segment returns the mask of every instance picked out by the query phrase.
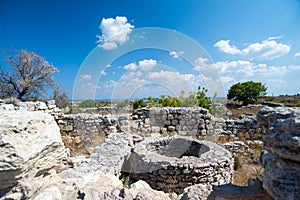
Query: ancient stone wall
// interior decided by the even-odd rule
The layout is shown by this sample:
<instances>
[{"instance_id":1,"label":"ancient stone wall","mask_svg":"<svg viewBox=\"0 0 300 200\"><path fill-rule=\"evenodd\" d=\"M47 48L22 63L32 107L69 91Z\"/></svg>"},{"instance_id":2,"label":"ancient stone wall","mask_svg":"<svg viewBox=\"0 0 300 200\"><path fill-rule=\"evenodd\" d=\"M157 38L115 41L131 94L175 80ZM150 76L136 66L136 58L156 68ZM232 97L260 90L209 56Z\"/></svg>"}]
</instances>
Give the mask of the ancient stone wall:
<instances>
[{"instance_id":1,"label":"ancient stone wall","mask_svg":"<svg viewBox=\"0 0 300 200\"><path fill-rule=\"evenodd\" d=\"M263 176L263 186L274 199L285 199L289 200L300 199L300 153L300 108L277 107L277 108L266 107L259 112L257 118L260 123L267 133L263 136L264 148L269 152L265 152L262 156L262 163L265 169Z\"/></svg>"},{"instance_id":2,"label":"ancient stone wall","mask_svg":"<svg viewBox=\"0 0 300 200\"><path fill-rule=\"evenodd\" d=\"M156 134L164 136L170 135L193 136L201 136L224 135L233 138L240 138L252 140L262 139L262 129L258 126L256 118L254 115L243 115L238 119L223 119L213 117L205 108L152 108L150 109L144 108L133 111L131 114L111 114L107 115L93 114L82 114L62 115L56 119L63 135L68 135L72 136L81 135L87 135L91 133L97 133L103 136L117 132L130 132L136 135L147 136L152 136Z\"/></svg>"},{"instance_id":3,"label":"ancient stone wall","mask_svg":"<svg viewBox=\"0 0 300 200\"><path fill-rule=\"evenodd\" d=\"M229 119L215 118L213 119L214 133L218 135L224 135L228 136L233 137L251 140L261 140L263 135L263 131L261 127L259 126L257 122L256 117L254 114L243 114L245 115L241 115L238 119Z\"/></svg>"},{"instance_id":4,"label":"ancient stone wall","mask_svg":"<svg viewBox=\"0 0 300 200\"><path fill-rule=\"evenodd\" d=\"M133 148L129 159L125 161L122 170L130 174L130 178L138 180L145 180L153 188L167 192L174 192L179 193L183 192L183 189L194 184L212 184L219 185L229 183L232 181L233 166L233 161L230 153L225 149L220 146L210 142L190 139L186 137L175 136L156 139L152 139L146 140L138 144Z\"/></svg>"}]
</instances>

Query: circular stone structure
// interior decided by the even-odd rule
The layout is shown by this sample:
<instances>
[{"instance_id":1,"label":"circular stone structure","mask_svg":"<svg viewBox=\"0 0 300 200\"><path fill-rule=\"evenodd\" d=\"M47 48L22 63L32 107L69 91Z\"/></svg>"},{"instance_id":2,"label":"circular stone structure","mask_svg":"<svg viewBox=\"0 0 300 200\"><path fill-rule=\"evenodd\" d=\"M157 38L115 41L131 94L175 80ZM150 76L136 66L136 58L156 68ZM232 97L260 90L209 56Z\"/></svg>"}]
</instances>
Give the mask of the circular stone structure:
<instances>
[{"instance_id":1,"label":"circular stone structure","mask_svg":"<svg viewBox=\"0 0 300 200\"><path fill-rule=\"evenodd\" d=\"M162 190L166 192L171 192L182 193L186 187L196 184L210 184L219 185L229 183L232 181L233 168L233 160L229 151L222 147L214 143L207 141L202 141L186 137L177 136L154 139L146 139L132 148L131 156L123 163L123 172L128 173L131 179L136 180L145 180L153 189Z\"/></svg>"}]
</instances>

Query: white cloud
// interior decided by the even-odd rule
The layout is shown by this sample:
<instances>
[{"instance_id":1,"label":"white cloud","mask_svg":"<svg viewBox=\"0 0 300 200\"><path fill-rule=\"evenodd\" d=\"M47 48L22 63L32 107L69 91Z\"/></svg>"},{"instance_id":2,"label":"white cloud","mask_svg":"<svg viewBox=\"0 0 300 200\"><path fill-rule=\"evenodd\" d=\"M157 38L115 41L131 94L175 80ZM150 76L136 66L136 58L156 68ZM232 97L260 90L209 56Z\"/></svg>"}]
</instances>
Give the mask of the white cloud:
<instances>
[{"instance_id":1,"label":"white cloud","mask_svg":"<svg viewBox=\"0 0 300 200\"><path fill-rule=\"evenodd\" d=\"M134 63L129 63L131 64L126 65L123 67L125 70L134 71L138 69L142 71L148 71L152 69L153 67L157 65L157 61L152 59L147 59L139 61L138 60L138 64Z\"/></svg>"},{"instance_id":2,"label":"white cloud","mask_svg":"<svg viewBox=\"0 0 300 200\"><path fill-rule=\"evenodd\" d=\"M108 89L115 87L117 84L118 83L114 80L109 80L109 81L102 83L102 87L105 89L107 89L110 88Z\"/></svg>"},{"instance_id":3,"label":"white cloud","mask_svg":"<svg viewBox=\"0 0 300 200\"><path fill-rule=\"evenodd\" d=\"M173 51L169 52L169 55L173 57L174 58L178 58L185 52L181 51L177 52L176 51Z\"/></svg>"},{"instance_id":4,"label":"white cloud","mask_svg":"<svg viewBox=\"0 0 300 200\"><path fill-rule=\"evenodd\" d=\"M274 40L277 39L281 36L276 36L278 37L270 37L266 40L248 45L247 47L241 50L239 49L235 46L229 44L231 40L221 40L217 42L214 46L218 48L220 51L228 54L237 55L241 55L245 57L249 57L250 59L267 60L272 60L276 58L278 58L290 52L291 48L291 45L279 43L278 42Z\"/></svg>"},{"instance_id":5,"label":"white cloud","mask_svg":"<svg viewBox=\"0 0 300 200\"><path fill-rule=\"evenodd\" d=\"M296 52L298 53L295 53L294 57L300 57L300 52Z\"/></svg>"},{"instance_id":6,"label":"white cloud","mask_svg":"<svg viewBox=\"0 0 300 200\"><path fill-rule=\"evenodd\" d=\"M104 76L108 74L103 70L101 70L100 75Z\"/></svg>"},{"instance_id":7,"label":"white cloud","mask_svg":"<svg viewBox=\"0 0 300 200\"><path fill-rule=\"evenodd\" d=\"M130 64L124 66L123 68L126 70L132 71L136 70L138 66L134 63L130 63Z\"/></svg>"},{"instance_id":8,"label":"white cloud","mask_svg":"<svg viewBox=\"0 0 300 200\"><path fill-rule=\"evenodd\" d=\"M236 81L236 79L232 77L228 76L222 76L221 79L223 83L232 83Z\"/></svg>"},{"instance_id":9,"label":"white cloud","mask_svg":"<svg viewBox=\"0 0 300 200\"><path fill-rule=\"evenodd\" d=\"M155 65L156 67L157 61L152 59L146 60L147 59L140 61L138 62L139 68L140 70L145 71L151 70Z\"/></svg>"},{"instance_id":10,"label":"white cloud","mask_svg":"<svg viewBox=\"0 0 300 200\"><path fill-rule=\"evenodd\" d=\"M108 19L103 18L100 24L100 28L102 32L102 36L96 36L98 37L98 41L97 42L101 48L105 49L106 50L111 50L117 48L118 44L122 44L125 42L129 39L129 35L134 27L134 26L127 22L127 18L118 16L114 19L115 18L106 18Z\"/></svg>"},{"instance_id":11,"label":"white cloud","mask_svg":"<svg viewBox=\"0 0 300 200\"><path fill-rule=\"evenodd\" d=\"M147 73L146 79L151 81L152 82L160 83L161 85L165 85L173 88L174 91L176 91L180 92L182 90L186 90L183 88L196 88L198 84L197 83L199 82L193 74L183 74L179 72L175 71L170 71L162 70L160 71Z\"/></svg>"},{"instance_id":12,"label":"white cloud","mask_svg":"<svg viewBox=\"0 0 300 200\"><path fill-rule=\"evenodd\" d=\"M267 41L268 40L274 40L279 39L283 37L284 36L280 35L278 36L274 36L268 37Z\"/></svg>"},{"instance_id":13,"label":"white cloud","mask_svg":"<svg viewBox=\"0 0 300 200\"><path fill-rule=\"evenodd\" d=\"M89 74L81 74L79 78L81 79L79 80L85 80L86 81L91 79L91 75Z\"/></svg>"},{"instance_id":14,"label":"white cloud","mask_svg":"<svg viewBox=\"0 0 300 200\"><path fill-rule=\"evenodd\" d=\"M241 51L242 55L246 56L250 56L251 59L270 60L274 60L272 59L278 58L290 52L291 46L286 44L279 43L274 40L266 40L259 43L255 43L251 44Z\"/></svg>"},{"instance_id":15,"label":"white cloud","mask_svg":"<svg viewBox=\"0 0 300 200\"><path fill-rule=\"evenodd\" d=\"M240 69L240 71L243 71L244 68L254 65L249 61L239 60L235 61L224 61L218 62L214 64L217 68L220 73L222 73L227 72L232 70L236 71Z\"/></svg>"},{"instance_id":16,"label":"white cloud","mask_svg":"<svg viewBox=\"0 0 300 200\"><path fill-rule=\"evenodd\" d=\"M241 52L236 46L228 44L230 43L230 40L221 40L214 44L215 48L216 47L222 52L229 54L234 54L232 55L238 54L242 53Z\"/></svg>"},{"instance_id":17,"label":"white cloud","mask_svg":"<svg viewBox=\"0 0 300 200\"><path fill-rule=\"evenodd\" d=\"M212 66L214 65L211 65L210 60L207 58L200 57L195 60L195 64L194 69L200 72L207 71L205 72L213 71L216 69Z\"/></svg>"}]
</instances>

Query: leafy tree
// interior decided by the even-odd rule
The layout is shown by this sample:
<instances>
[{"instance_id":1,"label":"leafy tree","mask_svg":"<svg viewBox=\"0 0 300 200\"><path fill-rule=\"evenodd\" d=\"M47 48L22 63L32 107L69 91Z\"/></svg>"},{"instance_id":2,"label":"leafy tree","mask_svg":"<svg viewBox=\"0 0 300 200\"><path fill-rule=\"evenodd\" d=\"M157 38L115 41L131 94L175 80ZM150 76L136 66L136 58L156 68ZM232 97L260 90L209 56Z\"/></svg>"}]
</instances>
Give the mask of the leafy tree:
<instances>
[{"instance_id":1,"label":"leafy tree","mask_svg":"<svg viewBox=\"0 0 300 200\"><path fill-rule=\"evenodd\" d=\"M95 101L91 99L86 100L82 101L79 105L80 108L88 108L95 107Z\"/></svg>"},{"instance_id":2,"label":"leafy tree","mask_svg":"<svg viewBox=\"0 0 300 200\"><path fill-rule=\"evenodd\" d=\"M227 97L230 101L232 98L232 100L240 102L242 102L244 106L245 105L256 103L259 97L266 95L267 87L260 82L247 81L247 82L240 83L240 82L233 85L231 87L227 95Z\"/></svg>"},{"instance_id":3,"label":"leafy tree","mask_svg":"<svg viewBox=\"0 0 300 200\"><path fill-rule=\"evenodd\" d=\"M57 88L56 88L54 92L54 98L56 106L60 108L66 108L69 104L69 99L66 93L62 92Z\"/></svg>"},{"instance_id":4,"label":"leafy tree","mask_svg":"<svg viewBox=\"0 0 300 200\"><path fill-rule=\"evenodd\" d=\"M138 100L134 101L133 106L134 109L143 108L141 107L146 107L147 105L146 101L145 103L144 100L140 99L142 100Z\"/></svg>"},{"instance_id":5,"label":"leafy tree","mask_svg":"<svg viewBox=\"0 0 300 200\"><path fill-rule=\"evenodd\" d=\"M199 107L205 108L209 110L211 113L212 109L212 101L208 96L207 98L206 93L209 91L204 87L201 88L199 85L197 95L197 102Z\"/></svg>"},{"instance_id":6,"label":"leafy tree","mask_svg":"<svg viewBox=\"0 0 300 200\"><path fill-rule=\"evenodd\" d=\"M13 97L20 99L25 100L31 97L38 97L42 95L42 93L48 91L46 90L55 86L54 78L53 77L54 73L58 72L58 69L51 64L42 57L33 52L29 52L25 50L15 50L15 53L12 55L7 55L6 60L10 69L9 71L4 71L0 65L0 98Z\"/></svg>"}]
</instances>

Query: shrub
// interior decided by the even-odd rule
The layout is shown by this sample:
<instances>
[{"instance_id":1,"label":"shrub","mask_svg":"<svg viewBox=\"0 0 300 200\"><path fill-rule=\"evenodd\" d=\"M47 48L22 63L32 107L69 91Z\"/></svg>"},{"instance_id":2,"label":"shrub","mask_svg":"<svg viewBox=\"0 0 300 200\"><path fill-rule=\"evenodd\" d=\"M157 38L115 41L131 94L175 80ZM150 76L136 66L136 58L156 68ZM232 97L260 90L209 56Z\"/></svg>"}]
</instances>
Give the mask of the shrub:
<instances>
[{"instance_id":1,"label":"shrub","mask_svg":"<svg viewBox=\"0 0 300 200\"><path fill-rule=\"evenodd\" d=\"M102 107L106 107L110 105L110 103L106 101L104 102L97 102L95 103L95 107L99 108Z\"/></svg>"},{"instance_id":2,"label":"shrub","mask_svg":"<svg viewBox=\"0 0 300 200\"><path fill-rule=\"evenodd\" d=\"M80 108L88 108L95 107L95 101L91 99L86 100L82 101L79 105Z\"/></svg>"},{"instance_id":3,"label":"shrub","mask_svg":"<svg viewBox=\"0 0 300 200\"><path fill-rule=\"evenodd\" d=\"M146 107L147 105L146 101L145 103L144 100L136 100L135 102L134 100L133 107L134 109L143 108L141 107Z\"/></svg>"}]
</instances>

